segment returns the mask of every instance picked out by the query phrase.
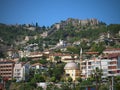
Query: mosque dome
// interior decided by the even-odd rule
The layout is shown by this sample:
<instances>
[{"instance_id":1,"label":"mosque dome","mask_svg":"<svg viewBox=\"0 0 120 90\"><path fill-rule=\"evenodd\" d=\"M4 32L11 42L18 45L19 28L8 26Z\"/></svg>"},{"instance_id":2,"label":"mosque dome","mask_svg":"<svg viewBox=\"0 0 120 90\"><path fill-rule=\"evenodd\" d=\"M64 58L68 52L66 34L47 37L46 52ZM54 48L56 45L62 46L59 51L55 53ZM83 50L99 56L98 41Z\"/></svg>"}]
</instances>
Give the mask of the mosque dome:
<instances>
[{"instance_id":1,"label":"mosque dome","mask_svg":"<svg viewBox=\"0 0 120 90\"><path fill-rule=\"evenodd\" d=\"M70 62L66 64L64 68L66 70L74 70L79 69L78 65L74 62Z\"/></svg>"}]
</instances>

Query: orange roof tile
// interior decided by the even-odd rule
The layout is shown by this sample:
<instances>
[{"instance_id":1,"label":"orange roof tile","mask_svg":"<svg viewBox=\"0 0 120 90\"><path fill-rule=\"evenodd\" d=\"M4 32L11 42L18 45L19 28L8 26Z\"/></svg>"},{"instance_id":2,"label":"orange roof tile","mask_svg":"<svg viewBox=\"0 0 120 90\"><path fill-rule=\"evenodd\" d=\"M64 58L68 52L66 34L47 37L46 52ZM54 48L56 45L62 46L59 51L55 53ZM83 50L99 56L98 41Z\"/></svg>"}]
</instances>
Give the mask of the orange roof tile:
<instances>
[{"instance_id":1,"label":"orange roof tile","mask_svg":"<svg viewBox=\"0 0 120 90\"><path fill-rule=\"evenodd\" d=\"M92 52L84 52L87 54L98 54L100 52L94 52L90 51Z\"/></svg>"}]
</instances>

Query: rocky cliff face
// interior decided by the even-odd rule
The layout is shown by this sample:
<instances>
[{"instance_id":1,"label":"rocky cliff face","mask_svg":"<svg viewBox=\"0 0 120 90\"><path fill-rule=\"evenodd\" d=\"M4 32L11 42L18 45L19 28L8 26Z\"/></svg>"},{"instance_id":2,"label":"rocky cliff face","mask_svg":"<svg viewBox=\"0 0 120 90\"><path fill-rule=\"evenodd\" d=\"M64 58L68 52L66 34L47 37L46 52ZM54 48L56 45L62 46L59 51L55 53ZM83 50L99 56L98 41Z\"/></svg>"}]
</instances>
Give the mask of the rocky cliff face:
<instances>
[{"instance_id":1,"label":"rocky cliff face","mask_svg":"<svg viewBox=\"0 0 120 90\"><path fill-rule=\"evenodd\" d=\"M93 19L80 20L79 21L80 25L84 25L82 26L87 25L91 25L92 26L100 24L99 23L99 21L98 20L93 18Z\"/></svg>"},{"instance_id":2,"label":"rocky cliff face","mask_svg":"<svg viewBox=\"0 0 120 90\"><path fill-rule=\"evenodd\" d=\"M65 26L69 25L76 26L74 27L79 26L96 26L100 24L100 22L96 19L95 18L82 20L70 18L69 17L66 21L62 21L59 23L55 24L55 26L57 29L61 29L62 27L62 30Z\"/></svg>"}]
</instances>

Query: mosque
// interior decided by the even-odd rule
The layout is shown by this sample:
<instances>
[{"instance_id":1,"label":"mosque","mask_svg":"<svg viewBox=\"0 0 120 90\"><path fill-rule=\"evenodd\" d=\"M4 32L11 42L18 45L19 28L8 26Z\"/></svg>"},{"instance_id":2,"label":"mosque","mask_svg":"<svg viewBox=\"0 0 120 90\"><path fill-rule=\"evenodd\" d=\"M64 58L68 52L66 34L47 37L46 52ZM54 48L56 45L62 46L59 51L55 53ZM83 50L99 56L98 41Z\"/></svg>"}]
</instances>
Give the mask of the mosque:
<instances>
[{"instance_id":1,"label":"mosque","mask_svg":"<svg viewBox=\"0 0 120 90\"><path fill-rule=\"evenodd\" d=\"M71 77L73 81L77 81L75 80L80 77L81 64L82 58L82 49L81 47L80 54L80 66L79 68L78 64L73 61L66 64L64 68L65 72L65 78L68 79L66 78Z\"/></svg>"},{"instance_id":2,"label":"mosque","mask_svg":"<svg viewBox=\"0 0 120 90\"><path fill-rule=\"evenodd\" d=\"M66 78L71 77L74 82L77 78L81 77L80 76L80 71L79 67L76 63L72 61L72 62L67 63L64 68L65 72L65 78L68 79Z\"/></svg>"}]
</instances>

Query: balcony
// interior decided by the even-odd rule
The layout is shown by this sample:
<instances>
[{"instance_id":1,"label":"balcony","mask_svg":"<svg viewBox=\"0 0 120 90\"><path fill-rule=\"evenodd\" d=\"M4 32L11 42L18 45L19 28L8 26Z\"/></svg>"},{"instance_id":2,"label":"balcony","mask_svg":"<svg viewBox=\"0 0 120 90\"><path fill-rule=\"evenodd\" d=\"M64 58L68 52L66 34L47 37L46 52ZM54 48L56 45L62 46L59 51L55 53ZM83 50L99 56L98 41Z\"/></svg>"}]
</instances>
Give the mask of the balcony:
<instances>
[{"instance_id":1,"label":"balcony","mask_svg":"<svg viewBox=\"0 0 120 90\"><path fill-rule=\"evenodd\" d=\"M118 73L114 74L108 74L108 76L116 76L120 75L120 74L116 74Z\"/></svg>"},{"instance_id":2,"label":"balcony","mask_svg":"<svg viewBox=\"0 0 120 90\"><path fill-rule=\"evenodd\" d=\"M23 78L20 76L14 76L14 78Z\"/></svg>"},{"instance_id":3,"label":"balcony","mask_svg":"<svg viewBox=\"0 0 120 90\"><path fill-rule=\"evenodd\" d=\"M12 73L12 71L0 71L0 73Z\"/></svg>"}]
</instances>

